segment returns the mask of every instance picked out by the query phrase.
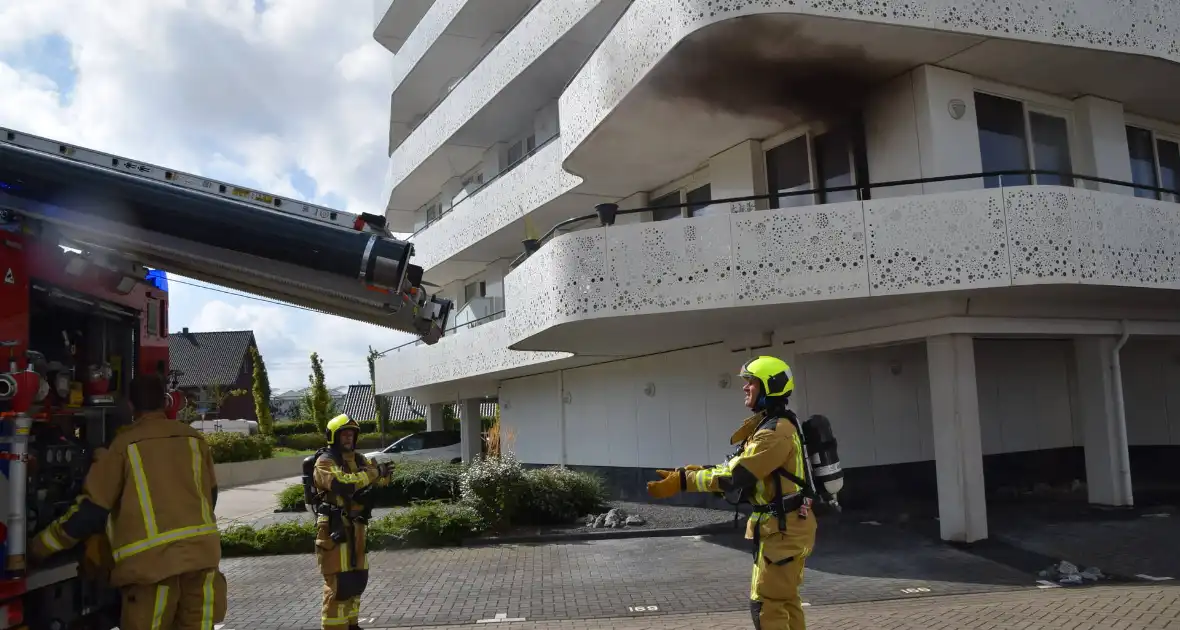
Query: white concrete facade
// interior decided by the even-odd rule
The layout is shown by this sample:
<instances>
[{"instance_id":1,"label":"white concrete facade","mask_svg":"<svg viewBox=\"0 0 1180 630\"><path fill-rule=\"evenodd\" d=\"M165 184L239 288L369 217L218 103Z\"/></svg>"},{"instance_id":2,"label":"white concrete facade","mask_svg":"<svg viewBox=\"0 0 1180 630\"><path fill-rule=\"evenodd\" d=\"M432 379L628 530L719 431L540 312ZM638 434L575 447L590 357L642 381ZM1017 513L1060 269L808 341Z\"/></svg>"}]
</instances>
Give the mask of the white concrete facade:
<instances>
[{"instance_id":1,"label":"white concrete facade","mask_svg":"<svg viewBox=\"0 0 1180 630\"><path fill-rule=\"evenodd\" d=\"M1133 505L1132 449L1180 447L1180 421L1167 404L1180 388L1180 203L1180 132L1180 49L1169 33L1180 29L1180 7L1129 0L1116 12L1099 0L1030 0L1003 7L990 2L914 3L878 15L879 3L653 0L518 3L525 12L479 59L461 42L450 49L437 20L478 6L475 0L438 0L403 47L391 129L400 124L397 101L428 102L408 81L432 62L464 75L391 150L387 217L410 230L427 276L458 304L453 330L435 346L407 345L377 361L377 389L435 403L498 398L510 448L527 463L637 470L722 460L742 410L734 372L750 353L776 354L792 362L799 381L795 409L832 418L846 469L930 463L944 539L968 542L987 538L988 457L1078 448L1090 503ZM592 213L598 203L618 203L620 210L684 204L621 215L612 226L585 219L546 236L558 221ZM777 81L797 88L769 101L757 91ZM538 251L523 256L521 241L546 235ZM839 99L791 97L823 87Z\"/></svg>"}]
</instances>

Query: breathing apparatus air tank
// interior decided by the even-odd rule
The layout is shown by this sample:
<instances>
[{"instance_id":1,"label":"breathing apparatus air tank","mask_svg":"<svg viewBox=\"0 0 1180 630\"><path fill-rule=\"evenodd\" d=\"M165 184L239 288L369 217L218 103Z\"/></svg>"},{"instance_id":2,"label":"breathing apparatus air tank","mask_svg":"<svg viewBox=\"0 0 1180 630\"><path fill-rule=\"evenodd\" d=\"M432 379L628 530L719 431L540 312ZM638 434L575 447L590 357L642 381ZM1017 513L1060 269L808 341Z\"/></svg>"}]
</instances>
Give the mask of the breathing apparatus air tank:
<instances>
[{"instance_id":1,"label":"breathing apparatus air tank","mask_svg":"<svg viewBox=\"0 0 1180 630\"><path fill-rule=\"evenodd\" d=\"M314 513L318 504L317 493L314 483L314 472L316 463L323 450L323 448L315 453L305 458L302 463L302 483L303 487L304 501L307 511Z\"/></svg>"},{"instance_id":2,"label":"breathing apparatus air tank","mask_svg":"<svg viewBox=\"0 0 1180 630\"><path fill-rule=\"evenodd\" d=\"M809 457L812 479L816 491L824 502L839 508L837 496L843 487L843 473L837 450L837 442L829 420L824 415L812 415L803 423L802 430Z\"/></svg>"}]
</instances>

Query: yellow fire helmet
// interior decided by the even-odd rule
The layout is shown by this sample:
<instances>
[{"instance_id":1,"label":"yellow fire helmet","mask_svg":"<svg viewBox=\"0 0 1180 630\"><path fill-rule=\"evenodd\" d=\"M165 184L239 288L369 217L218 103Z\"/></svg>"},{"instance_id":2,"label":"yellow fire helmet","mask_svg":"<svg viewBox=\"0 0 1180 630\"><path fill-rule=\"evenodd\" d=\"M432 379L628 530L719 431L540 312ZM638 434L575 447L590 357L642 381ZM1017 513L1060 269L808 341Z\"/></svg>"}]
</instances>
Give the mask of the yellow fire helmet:
<instances>
[{"instance_id":1,"label":"yellow fire helmet","mask_svg":"<svg viewBox=\"0 0 1180 630\"><path fill-rule=\"evenodd\" d=\"M745 363L738 375L744 379L755 378L761 383L761 395L768 397L787 396L794 391L795 384L791 370L788 364L780 359L769 356L760 356Z\"/></svg>"},{"instance_id":2,"label":"yellow fire helmet","mask_svg":"<svg viewBox=\"0 0 1180 630\"><path fill-rule=\"evenodd\" d=\"M341 414L328 421L325 436L329 445L334 445L336 442L336 436L339 431L351 429L359 436L361 429L360 425L345 414Z\"/></svg>"}]
</instances>

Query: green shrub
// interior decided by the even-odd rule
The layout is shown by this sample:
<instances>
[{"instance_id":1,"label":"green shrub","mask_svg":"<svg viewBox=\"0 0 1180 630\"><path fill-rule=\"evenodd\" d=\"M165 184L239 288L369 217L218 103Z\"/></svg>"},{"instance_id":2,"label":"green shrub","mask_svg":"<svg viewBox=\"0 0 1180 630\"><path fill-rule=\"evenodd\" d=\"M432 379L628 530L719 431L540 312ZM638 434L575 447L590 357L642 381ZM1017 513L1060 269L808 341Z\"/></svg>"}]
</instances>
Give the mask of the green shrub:
<instances>
[{"instance_id":1,"label":"green shrub","mask_svg":"<svg viewBox=\"0 0 1180 630\"><path fill-rule=\"evenodd\" d=\"M312 433L318 433L315 423L309 420L299 420L292 422L278 423L274 425L274 435L279 436ZM387 435L397 431L402 435L425 430L425 419L418 420L387 422ZM379 427L374 419L358 420L363 434L373 434L380 435Z\"/></svg>"},{"instance_id":2,"label":"green shrub","mask_svg":"<svg viewBox=\"0 0 1180 630\"><path fill-rule=\"evenodd\" d=\"M472 507L494 528L501 528L513 522L519 500L527 483L524 470L511 452L497 457L488 457L480 456L465 466L461 475L459 487L461 500Z\"/></svg>"},{"instance_id":3,"label":"green shrub","mask_svg":"<svg viewBox=\"0 0 1180 630\"><path fill-rule=\"evenodd\" d=\"M277 510L283 512L288 512L305 511L303 493L303 487L301 483L297 483L288 486L276 494Z\"/></svg>"},{"instance_id":4,"label":"green shrub","mask_svg":"<svg viewBox=\"0 0 1180 630\"><path fill-rule=\"evenodd\" d=\"M404 506L417 501L440 500L453 500L459 497L459 480L462 469L462 465L439 461L402 462L393 469L388 486L371 488L366 496L374 507L391 507ZM275 495L279 511L304 511L302 483L289 485Z\"/></svg>"},{"instance_id":5,"label":"green shrub","mask_svg":"<svg viewBox=\"0 0 1180 630\"><path fill-rule=\"evenodd\" d=\"M586 514L598 511L606 501L608 496L604 480L596 475L555 466L526 471L521 494L518 501L514 524L526 524L543 525L569 523Z\"/></svg>"},{"instance_id":6,"label":"green shrub","mask_svg":"<svg viewBox=\"0 0 1180 630\"><path fill-rule=\"evenodd\" d=\"M485 530L485 523L477 511L466 505L442 502L423 502L403 511L376 519L371 522L366 532L366 548L371 551L409 547L427 547L457 545L464 539L479 535ZM315 527L311 517L295 522L274 524L256 528L247 525L233 526L222 532L221 537L223 557L314 553Z\"/></svg>"},{"instance_id":7,"label":"green shrub","mask_svg":"<svg viewBox=\"0 0 1180 630\"><path fill-rule=\"evenodd\" d=\"M272 458L275 444L271 437L263 435L247 435L231 432L217 432L215 433L201 433L202 437L209 443L214 463L223 463L249 461Z\"/></svg>"}]
</instances>

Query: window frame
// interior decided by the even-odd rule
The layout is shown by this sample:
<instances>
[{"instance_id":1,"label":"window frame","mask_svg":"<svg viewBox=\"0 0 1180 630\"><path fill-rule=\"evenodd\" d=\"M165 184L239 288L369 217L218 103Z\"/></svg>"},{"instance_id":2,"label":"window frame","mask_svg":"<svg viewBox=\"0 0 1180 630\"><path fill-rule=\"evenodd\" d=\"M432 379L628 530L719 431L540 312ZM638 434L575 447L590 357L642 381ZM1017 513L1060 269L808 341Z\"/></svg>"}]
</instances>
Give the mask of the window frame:
<instances>
[{"instance_id":1,"label":"window frame","mask_svg":"<svg viewBox=\"0 0 1180 630\"><path fill-rule=\"evenodd\" d=\"M678 203L687 204L687 194L707 185L711 187L710 171L707 164L684 176L648 192L648 206L662 197L676 193ZM652 211L645 212L643 222L656 222L678 218L686 218L690 217L687 206L681 206L679 217L669 217L665 219L656 219Z\"/></svg>"},{"instance_id":2,"label":"window frame","mask_svg":"<svg viewBox=\"0 0 1180 630\"><path fill-rule=\"evenodd\" d=\"M1159 141L1171 142L1180 146L1180 126L1131 114L1124 114L1124 128L1131 127L1148 132L1151 137L1152 160L1156 187L1162 187L1161 167L1159 157ZM1155 192L1153 197L1147 198L1161 201L1167 201L1173 203L1180 203L1180 194L1162 193ZM1130 156L1128 151L1128 161Z\"/></svg>"},{"instance_id":3,"label":"window frame","mask_svg":"<svg viewBox=\"0 0 1180 630\"><path fill-rule=\"evenodd\" d=\"M973 99L975 93L1016 102L1021 105L1026 155L1030 170L1037 170L1032 129L1030 116L1031 112L1063 119L1066 124L1066 134L1071 171L1076 173L1077 164L1079 164L1077 129L1072 102L1033 91L1021 89L976 79L972 91ZM1038 175L1030 176L1030 185L1042 185L1037 182ZM1078 183L1076 179L1070 178L1068 186L1077 187ZM978 122L976 122L976 132L978 135ZM979 154L982 160L982 148Z\"/></svg>"}]
</instances>

